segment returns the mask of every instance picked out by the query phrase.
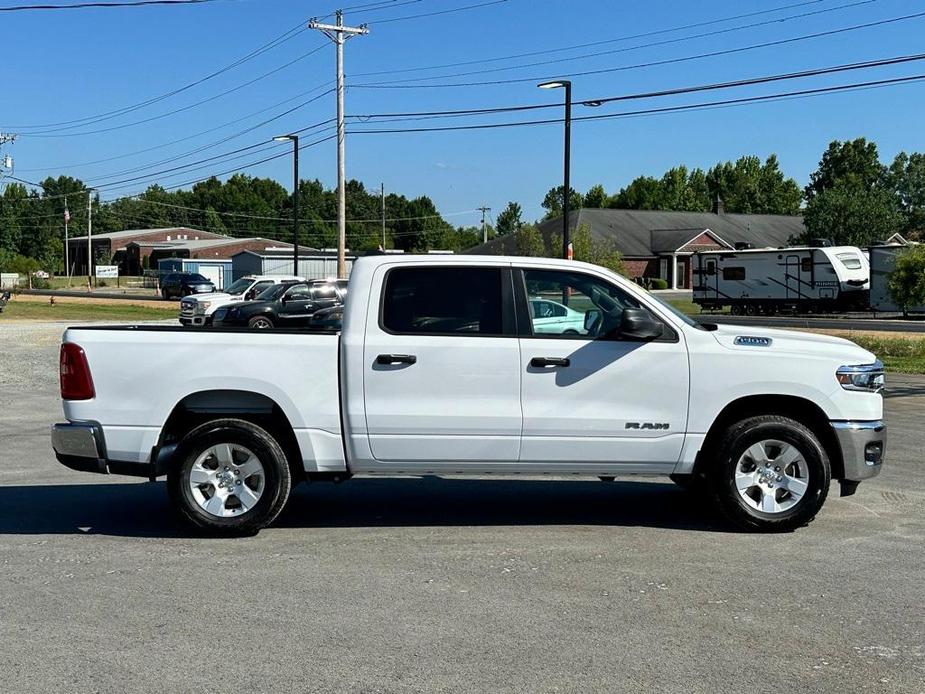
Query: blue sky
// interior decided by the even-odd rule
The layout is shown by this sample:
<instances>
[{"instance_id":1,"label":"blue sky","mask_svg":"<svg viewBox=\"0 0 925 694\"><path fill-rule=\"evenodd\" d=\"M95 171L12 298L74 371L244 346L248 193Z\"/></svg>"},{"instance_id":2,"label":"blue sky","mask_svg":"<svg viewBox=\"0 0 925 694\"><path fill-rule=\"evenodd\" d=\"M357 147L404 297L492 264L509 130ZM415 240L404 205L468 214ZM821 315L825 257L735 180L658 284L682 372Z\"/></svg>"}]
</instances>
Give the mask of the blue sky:
<instances>
[{"instance_id":1,"label":"blue sky","mask_svg":"<svg viewBox=\"0 0 925 694\"><path fill-rule=\"evenodd\" d=\"M320 33L306 30L256 58L180 94L119 117L68 130L42 133L39 126L100 114L161 95L235 61L313 15L325 15L337 6L327 0L230 0L194 6L1 14L6 62L0 129L21 134L8 151L15 156L15 175L31 180L65 173L102 186L104 199L143 191L150 178L107 189L105 185L228 152L334 117L334 94L328 94L290 114L220 144L210 145L275 116L327 89L334 76L334 48ZM482 70L494 72L431 81L457 82L567 76L573 73L684 57L924 12L925 2L839 0L756 2L725 0L702 3L659 0L618 2L513 0L458 12L376 24L383 20L477 4L486 0L397 0L381 10L347 12L347 24L369 21L371 34L350 41L346 48L347 114L362 114L490 107L553 102L562 92L538 90L533 82L446 88L374 89L359 85ZM777 154L786 173L803 185L829 141L865 136L877 142L885 161L900 151L925 151L925 81L902 86L733 108L579 123L573 127L572 184L580 192L599 182L612 194L639 174L658 175L675 164L704 167L745 154ZM496 215L510 199L522 203L527 218L540 217L544 191L561 181L562 125L454 132L350 135L347 142L347 174L371 187L431 197L454 224L476 223L475 207L488 204ZM801 70L925 51L925 16L878 27L723 56L573 78L575 101ZM925 61L898 66L711 93L605 105L596 109L575 105L575 117L925 73ZM786 6L790 9L701 27L536 56L445 69L362 76L369 73L496 58L609 40ZM195 169L157 176L168 187L225 171L287 149L284 143L225 162L218 159ZM302 152L302 176L335 184L335 144L330 140ZM173 115L103 133L77 134L158 116L231 89L320 47L319 51L247 87ZM559 110L463 119L399 122L382 127L421 127L550 118ZM289 186L291 161L284 157L245 170L250 174L274 177ZM611 54L516 69L498 69L603 51ZM160 145L210 129L215 130L173 145ZM202 148L199 152L166 164L157 163ZM277 108L244 117L304 93ZM794 18L739 30L742 25ZM688 38L694 35L731 29L721 34Z\"/></svg>"}]
</instances>

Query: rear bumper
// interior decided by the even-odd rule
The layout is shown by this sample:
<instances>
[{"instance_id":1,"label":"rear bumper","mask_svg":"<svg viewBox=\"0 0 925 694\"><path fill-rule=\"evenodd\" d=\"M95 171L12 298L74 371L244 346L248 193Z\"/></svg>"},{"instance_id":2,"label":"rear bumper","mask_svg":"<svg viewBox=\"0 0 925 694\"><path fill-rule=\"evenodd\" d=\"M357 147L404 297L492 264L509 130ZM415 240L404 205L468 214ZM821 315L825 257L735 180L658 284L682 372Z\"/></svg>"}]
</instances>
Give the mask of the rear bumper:
<instances>
[{"instance_id":1,"label":"rear bumper","mask_svg":"<svg viewBox=\"0 0 925 694\"><path fill-rule=\"evenodd\" d=\"M152 478L157 474L156 466L149 463L110 460L107 458L105 441L101 427L94 423L64 423L53 425L51 435L53 448L59 463L73 470L103 474L116 474Z\"/></svg>"},{"instance_id":2,"label":"rear bumper","mask_svg":"<svg viewBox=\"0 0 925 694\"><path fill-rule=\"evenodd\" d=\"M881 470L886 445L887 433L884 421L875 421L836 421L831 423L834 430L841 449L844 468L844 480L858 482L876 476Z\"/></svg>"}]
</instances>

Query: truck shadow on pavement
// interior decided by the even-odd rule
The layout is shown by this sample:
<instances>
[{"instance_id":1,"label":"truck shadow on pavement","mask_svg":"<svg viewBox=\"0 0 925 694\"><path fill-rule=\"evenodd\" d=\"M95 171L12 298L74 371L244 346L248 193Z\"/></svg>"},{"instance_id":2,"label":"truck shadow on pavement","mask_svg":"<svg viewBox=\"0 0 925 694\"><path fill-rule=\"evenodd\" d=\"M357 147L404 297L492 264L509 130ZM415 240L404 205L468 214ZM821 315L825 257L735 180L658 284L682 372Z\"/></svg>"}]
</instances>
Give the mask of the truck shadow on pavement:
<instances>
[{"instance_id":1,"label":"truck shadow on pavement","mask_svg":"<svg viewBox=\"0 0 925 694\"><path fill-rule=\"evenodd\" d=\"M317 483L294 488L289 504L271 528L310 528L574 525L665 528L717 532L729 531L708 507L692 495L664 482L570 480L426 478L358 478L345 484ZM77 534L137 537L189 538L198 536L173 521L164 483L96 484L0 487L0 535Z\"/></svg>"}]
</instances>

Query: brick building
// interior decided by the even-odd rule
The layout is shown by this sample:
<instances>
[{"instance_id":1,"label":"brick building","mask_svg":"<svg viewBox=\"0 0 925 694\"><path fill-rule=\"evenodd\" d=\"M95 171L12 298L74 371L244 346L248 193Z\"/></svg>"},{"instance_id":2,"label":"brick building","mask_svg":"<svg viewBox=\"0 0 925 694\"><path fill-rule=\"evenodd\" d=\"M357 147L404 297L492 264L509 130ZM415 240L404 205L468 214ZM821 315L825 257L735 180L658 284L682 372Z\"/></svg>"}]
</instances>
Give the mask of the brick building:
<instances>
[{"instance_id":1,"label":"brick building","mask_svg":"<svg viewBox=\"0 0 925 694\"><path fill-rule=\"evenodd\" d=\"M179 258L226 259L243 250L263 251L269 248L292 249L290 244L264 238L233 238L212 232L183 227L126 230L92 235L93 251L96 265L118 265L121 275L140 275L145 268L157 269L159 260L165 258ZM70 259L73 269L72 274L79 275L87 273L87 236L74 237L69 240Z\"/></svg>"},{"instance_id":2,"label":"brick building","mask_svg":"<svg viewBox=\"0 0 925 694\"><path fill-rule=\"evenodd\" d=\"M635 279L650 278L666 279L669 287L682 289L691 288L691 255L697 251L732 249L736 247L779 247L788 245L790 238L803 236L805 229L802 216L733 214L725 214L720 202L715 212L688 212L583 208L569 213L569 226L572 232L583 225L589 227L592 239L612 242L622 255L630 277ZM465 252L471 254L517 255L516 239L510 235L495 238ZM543 221L538 228L548 252L557 255L559 251L553 247L561 236L562 219L557 218Z\"/></svg>"},{"instance_id":3,"label":"brick building","mask_svg":"<svg viewBox=\"0 0 925 694\"><path fill-rule=\"evenodd\" d=\"M134 242L151 242L160 241L167 242L181 240L195 241L227 238L220 234L184 227L172 227L168 228L142 229L125 230L92 235L95 264L118 265L122 275L140 275L140 270L131 271L127 263L128 245ZM80 275L87 273L87 236L71 237L68 242L70 260L73 270L71 274Z\"/></svg>"}]
</instances>

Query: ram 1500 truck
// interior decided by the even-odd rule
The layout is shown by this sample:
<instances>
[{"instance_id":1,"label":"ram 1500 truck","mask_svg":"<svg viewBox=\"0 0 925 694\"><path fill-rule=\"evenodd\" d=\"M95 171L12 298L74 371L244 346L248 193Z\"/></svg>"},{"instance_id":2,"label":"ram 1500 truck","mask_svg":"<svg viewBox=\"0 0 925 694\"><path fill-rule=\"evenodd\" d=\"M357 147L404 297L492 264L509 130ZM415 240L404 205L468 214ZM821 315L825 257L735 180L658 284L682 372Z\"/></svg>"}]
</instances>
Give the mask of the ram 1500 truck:
<instances>
[{"instance_id":1,"label":"ram 1500 truck","mask_svg":"<svg viewBox=\"0 0 925 694\"><path fill-rule=\"evenodd\" d=\"M632 474L663 475L717 506L736 527L749 530L791 530L812 520L825 500L832 479L840 481L843 496L880 471L887 436L882 416L883 367L872 354L846 340L821 335L747 327L703 325L675 311L627 280L603 268L574 261L506 257L380 256L358 259L353 271L341 331L186 331L166 326L68 328L61 349L61 389L67 423L54 426L51 439L60 463L78 470L156 478L165 475L173 507L186 522L218 533L252 533L274 521L298 481L343 480L357 474L496 473L613 476ZM583 322L562 321L560 333L538 308L545 301L583 313Z\"/></svg>"}]
</instances>

